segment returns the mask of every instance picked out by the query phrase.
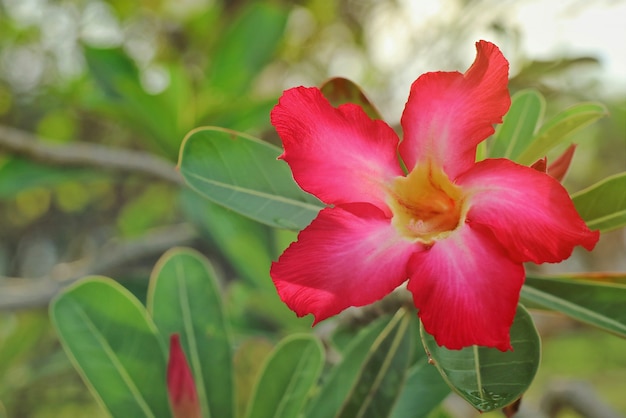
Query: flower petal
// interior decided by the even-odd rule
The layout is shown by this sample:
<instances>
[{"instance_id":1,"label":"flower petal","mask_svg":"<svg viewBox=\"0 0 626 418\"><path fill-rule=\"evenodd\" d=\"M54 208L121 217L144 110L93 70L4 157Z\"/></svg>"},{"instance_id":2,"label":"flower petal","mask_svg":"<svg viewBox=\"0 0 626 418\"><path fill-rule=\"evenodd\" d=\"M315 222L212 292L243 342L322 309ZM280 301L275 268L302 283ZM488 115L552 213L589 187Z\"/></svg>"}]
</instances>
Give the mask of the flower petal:
<instances>
[{"instance_id":1,"label":"flower petal","mask_svg":"<svg viewBox=\"0 0 626 418\"><path fill-rule=\"evenodd\" d=\"M520 262L531 261L536 263L561 261L569 257L576 245L581 245L588 250L592 250L599 238L599 231L590 231L577 212L567 192L557 180L546 174L504 159L492 159L479 162L475 167L457 179L457 183L462 186L468 196L469 209L466 220L471 223L479 223L488 227L507 250L513 259Z\"/></svg>"},{"instance_id":2,"label":"flower petal","mask_svg":"<svg viewBox=\"0 0 626 418\"><path fill-rule=\"evenodd\" d=\"M510 96L507 88L508 80L508 62L496 46L486 41L481 41L476 44L478 57L464 75L457 72L433 72L422 75L412 85L410 95L401 120L404 132L404 138L400 145L400 153L409 172L420 161L431 160L444 169L451 179L474 165L476 146L494 132L493 124L502 122L502 118L510 106Z\"/></svg>"},{"instance_id":3,"label":"flower petal","mask_svg":"<svg viewBox=\"0 0 626 418\"><path fill-rule=\"evenodd\" d=\"M418 314L427 332L434 336L438 344L451 349L459 349L473 345L495 347L503 351L511 349L509 332L514 318L520 291L525 276L522 264L512 261L490 232L479 224L475 226L466 224L444 239L435 243L430 250L414 254L408 266L411 272L408 288L413 294L415 305L419 310Z\"/></svg>"},{"instance_id":4,"label":"flower petal","mask_svg":"<svg viewBox=\"0 0 626 418\"><path fill-rule=\"evenodd\" d=\"M402 174L397 158L396 151L399 139L393 130L382 121L370 119L360 107L352 104L345 104L336 108L332 107L317 88L298 87L285 91L278 104L271 112L271 121L282 140L285 151L281 157L290 165L295 180L303 189L313 194L329 205L356 202L366 202L374 204L384 211L388 211L384 202L385 194L382 184L393 177Z\"/></svg>"},{"instance_id":5,"label":"flower petal","mask_svg":"<svg viewBox=\"0 0 626 418\"><path fill-rule=\"evenodd\" d=\"M406 266L411 254L421 249L420 245L403 239L391 225L389 219L379 210L370 203L323 209L312 223L298 235L298 241L292 244L272 266L270 274L281 298L299 317L312 313L316 323L340 312L350 306L360 306L372 303L384 297L407 279Z\"/></svg>"}]
</instances>

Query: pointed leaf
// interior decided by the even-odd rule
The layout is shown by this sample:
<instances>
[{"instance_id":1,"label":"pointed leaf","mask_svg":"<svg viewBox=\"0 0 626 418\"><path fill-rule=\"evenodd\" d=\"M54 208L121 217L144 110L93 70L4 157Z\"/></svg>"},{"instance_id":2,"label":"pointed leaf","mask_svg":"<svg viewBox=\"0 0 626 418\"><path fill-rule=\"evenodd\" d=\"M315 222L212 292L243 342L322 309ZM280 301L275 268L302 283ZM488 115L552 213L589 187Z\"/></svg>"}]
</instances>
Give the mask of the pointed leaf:
<instances>
[{"instance_id":1,"label":"pointed leaf","mask_svg":"<svg viewBox=\"0 0 626 418\"><path fill-rule=\"evenodd\" d=\"M235 21L221 37L216 50L212 52L212 67L208 78L211 89L217 90L233 98L247 91L252 81L260 71L271 59L282 37L287 18L287 11L273 4L258 2L254 2L247 6Z\"/></svg>"},{"instance_id":2,"label":"pointed leaf","mask_svg":"<svg viewBox=\"0 0 626 418\"><path fill-rule=\"evenodd\" d=\"M328 99L332 106L337 107L346 103L352 103L361 106L370 118L375 119L382 119L379 112L366 96L358 85L347 79L339 77L332 78L323 83L320 89L324 96Z\"/></svg>"},{"instance_id":3,"label":"pointed leaf","mask_svg":"<svg viewBox=\"0 0 626 418\"><path fill-rule=\"evenodd\" d=\"M504 117L502 125L499 126L495 135L489 151L489 158L506 158L514 160L527 148L543 116L545 109L545 100L539 91L531 89L520 91L513 95L510 109Z\"/></svg>"},{"instance_id":4,"label":"pointed leaf","mask_svg":"<svg viewBox=\"0 0 626 418\"><path fill-rule=\"evenodd\" d=\"M461 350L451 350L438 346L433 338L421 328L422 340L426 349L429 353L442 376L457 393L476 408L482 411L489 411L502 408L515 401L524 393L531 383L536 373L540 358L540 339L531 317L523 306L519 305L511 331L511 340L513 351L502 352L494 348L479 347L475 346L465 348Z\"/></svg>"},{"instance_id":5,"label":"pointed leaf","mask_svg":"<svg viewBox=\"0 0 626 418\"><path fill-rule=\"evenodd\" d=\"M581 280L576 276L571 279L562 276L557 278L528 276L521 294L522 300L547 309L559 311L578 320L598 327L626 338L626 284L613 284Z\"/></svg>"},{"instance_id":6,"label":"pointed leaf","mask_svg":"<svg viewBox=\"0 0 626 418\"><path fill-rule=\"evenodd\" d=\"M538 159L543 157L552 149L558 145L566 141L570 135L574 133L608 114L606 107L598 103L581 103L559 113L542 126L538 133L533 137L529 145L514 160L523 165L529 165Z\"/></svg>"},{"instance_id":7,"label":"pointed leaf","mask_svg":"<svg viewBox=\"0 0 626 418\"><path fill-rule=\"evenodd\" d=\"M351 389L350 393L336 417L344 418L385 417L389 415L397 399L404 382L406 371L411 355L412 343L409 313L401 308L375 341L367 358L363 364L355 385Z\"/></svg>"},{"instance_id":8,"label":"pointed leaf","mask_svg":"<svg viewBox=\"0 0 626 418\"><path fill-rule=\"evenodd\" d=\"M406 382L399 396L390 418L425 418L450 394L451 389L443 379L435 366L429 363L428 358L425 354L408 370Z\"/></svg>"},{"instance_id":9,"label":"pointed leaf","mask_svg":"<svg viewBox=\"0 0 626 418\"><path fill-rule=\"evenodd\" d=\"M221 296L214 272L207 260L195 251L187 249L173 249L164 254L155 267L150 282L148 301L148 309L161 333L164 344L168 343L171 334L178 333L194 376L201 406L205 416L228 418L234 416L233 374L230 338L222 306Z\"/></svg>"},{"instance_id":10,"label":"pointed leaf","mask_svg":"<svg viewBox=\"0 0 626 418\"><path fill-rule=\"evenodd\" d=\"M155 326L142 305L130 292L111 279L94 277L86 279L66 289L53 300L50 310L52 321L59 335L63 347L70 359L102 406L114 417L149 417L153 418L170 416L165 380L166 370L166 353Z\"/></svg>"},{"instance_id":11,"label":"pointed leaf","mask_svg":"<svg viewBox=\"0 0 626 418\"><path fill-rule=\"evenodd\" d=\"M619 228L626 225L626 171L607 178L587 188L572 195L572 199L576 208L580 215L585 221L590 229L596 229L605 232Z\"/></svg>"},{"instance_id":12,"label":"pointed leaf","mask_svg":"<svg viewBox=\"0 0 626 418\"><path fill-rule=\"evenodd\" d=\"M300 189L293 179L288 167L284 162L276 160L281 150L269 144L245 134L214 127L198 129L190 132L184 141L180 153L179 168L189 186L205 197L214 202L260 222L277 228L304 229L322 208L321 202Z\"/></svg>"},{"instance_id":13,"label":"pointed leaf","mask_svg":"<svg viewBox=\"0 0 626 418\"><path fill-rule=\"evenodd\" d=\"M304 334L290 336L281 341L264 364L263 371L255 386L255 390L248 409L247 418L294 418L298 417L308 395L315 384L321 371L324 360L324 355L321 343L313 336Z\"/></svg>"},{"instance_id":14,"label":"pointed leaf","mask_svg":"<svg viewBox=\"0 0 626 418\"><path fill-rule=\"evenodd\" d=\"M332 368L329 374L323 379L324 384L313 399L307 404L306 418L326 418L334 416L345 402L361 373L365 360L377 349L373 345L381 333L389 323L389 318L381 318L360 331L350 342L343 353L341 362Z\"/></svg>"}]
</instances>

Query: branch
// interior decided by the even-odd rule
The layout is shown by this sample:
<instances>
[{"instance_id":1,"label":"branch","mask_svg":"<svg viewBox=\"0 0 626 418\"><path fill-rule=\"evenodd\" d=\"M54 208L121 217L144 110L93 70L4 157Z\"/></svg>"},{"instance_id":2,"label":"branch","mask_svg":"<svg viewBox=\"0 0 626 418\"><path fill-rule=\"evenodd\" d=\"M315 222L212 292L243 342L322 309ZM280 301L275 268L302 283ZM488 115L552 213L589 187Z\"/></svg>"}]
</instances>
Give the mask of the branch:
<instances>
[{"instance_id":1,"label":"branch","mask_svg":"<svg viewBox=\"0 0 626 418\"><path fill-rule=\"evenodd\" d=\"M78 142L67 145L50 145L40 138L28 132L5 126L0 125L0 148L10 152L45 164L84 167L93 167L116 171L139 173L180 185L184 184L182 177L172 164L167 160L141 152L119 149L83 142Z\"/></svg>"},{"instance_id":2,"label":"branch","mask_svg":"<svg viewBox=\"0 0 626 418\"><path fill-rule=\"evenodd\" d=\"M187 223L163 228L132 241L112 242L104 246L95 252L94 256L69 263L62 263L54 267L48 276L36 279L14 278L0 278L0 310L12 310L46 306L50 301L60 290L87 275L102 275L130 262L151 256L160 255L172 247L188 245L197 237L195 232Z\"/></svg>"},{"instance_id":3,"label":"branch","mask_svg":"<svg viewBox=\"0 0 626 418\"><path fill-rule=\"evenodd\" d=\"M594 418L619 418L623 416L616 412L599 398L593 389L588 383L579 381L560 381L551 385L541 400L541 408L548 416L553 417L557 415L562 409L571 409L583 417Z\"/></svg>"}]
</instances>

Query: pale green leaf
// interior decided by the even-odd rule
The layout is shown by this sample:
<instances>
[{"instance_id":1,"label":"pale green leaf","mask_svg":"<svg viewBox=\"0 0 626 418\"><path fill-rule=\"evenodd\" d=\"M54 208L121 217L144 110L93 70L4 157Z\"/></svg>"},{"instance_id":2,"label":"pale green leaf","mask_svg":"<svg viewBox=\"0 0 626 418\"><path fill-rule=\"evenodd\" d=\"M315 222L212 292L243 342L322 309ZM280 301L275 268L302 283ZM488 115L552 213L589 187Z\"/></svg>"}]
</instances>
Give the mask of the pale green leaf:
<instances>
[{"instance_id":1,"label":"pale green leaf","mask_svg":"<svg viewBox=\"0 0 626 418\"><path fill-rule=\"evenodd\" d=\"M531 165L539 159L544 157L548 152L568 139L570 135L576 132L608 114L606 107L598 103L580 103L559 113L544 124L522 153L514 160L523 165Z\"/></svg>"},{"instance_id":2,"label":"pale green leaf","mask_svg":"<svg viewBox=\"0 0 626 418\"><path fill-rule=\"evenodd\" d=\"M580 216L584 219L590 229L604 232L619 228L626 225L626 171L607 178L587 188L572 195L572 199Z\"/></svg>"}]
</instances>

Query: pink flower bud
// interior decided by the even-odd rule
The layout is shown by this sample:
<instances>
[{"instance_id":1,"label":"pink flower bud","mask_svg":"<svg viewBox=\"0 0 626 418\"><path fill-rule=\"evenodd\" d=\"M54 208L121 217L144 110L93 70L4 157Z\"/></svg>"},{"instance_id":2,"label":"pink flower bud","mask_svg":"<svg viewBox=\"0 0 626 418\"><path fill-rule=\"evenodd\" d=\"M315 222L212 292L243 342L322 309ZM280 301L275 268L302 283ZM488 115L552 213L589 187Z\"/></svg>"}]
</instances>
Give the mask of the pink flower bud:
<instances>
[{"instance_id":1,"label":"pink flower bud","mask_svg":"<svg viewBox=\"0 0 626 418\"><path fill-rule=\"evenodd\" d=\"M180 336L177 334L172 334L170 338L170 349L167 372L167 382L168 394L174 418L201 418L201 414L200 409L197 392L194 380L183 350L180 343Z\"/></svg>"}]
</instances>

